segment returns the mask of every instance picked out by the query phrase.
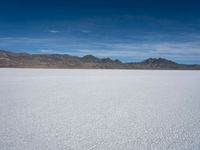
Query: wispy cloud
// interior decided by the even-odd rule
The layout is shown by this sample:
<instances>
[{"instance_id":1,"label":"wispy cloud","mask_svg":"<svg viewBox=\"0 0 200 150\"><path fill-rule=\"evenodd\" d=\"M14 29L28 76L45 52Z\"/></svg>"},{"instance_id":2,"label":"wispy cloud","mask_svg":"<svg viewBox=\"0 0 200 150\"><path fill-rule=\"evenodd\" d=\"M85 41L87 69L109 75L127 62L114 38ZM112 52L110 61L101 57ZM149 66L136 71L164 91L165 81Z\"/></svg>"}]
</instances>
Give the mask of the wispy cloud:
<instances>
[{"instance_id":1,"label":"wispy cloud","mask_svg":"<svg viewBox=\"0 0 200 150\"><path fill-rule=\"evenodd\" d=\"M62 31L57 30L51 30L48 32L53 33L58 33Z\"/></svg>"},{"instance_id":2,"label":"wispy cloud","mask_svg":"<svg viewBox=\"0 0 200 150\"><path fill-rule=\"evenodd\" d=\"M152 38L152 40L139 41L123 40L117 39L119 40L108 39L110 40L91 40L79 38L69 38L71 37L65 38L40 38L18 37L8 37L0 38L0 49L20 50L23 49L32 53L52 53L67 54L81 56L85 55L90 54L100 57L104 57L121 58L125 60L128 58L137 58L141 59L152 57L163 57L175 60L180 60L184 59L196 61L200 60L200 43L199 36L196 35L191 37L192 40L187 41L177 40L171 41L173 40L165 40L161 41L156 39L157 38Z\"/></svg>"},{"instance_id":3,"label":"wispy cloud","mask_svg":"<svg viewBox=\"0 0 200 150\"><path fill-rule=\"evenodd\" d=\"M90 30L81 30L81 32L86 33L90 33L92 31Z\"/></svg>"},{"instance_id":4,"label":"wispy cloud","mask_svg":"<svg viewBox=\"0 0 200 150\"><path fill-rule=\"evenodd\" d=\"M47 49L42 49L40 50L39 51L39 52L47 54L67 54L67 52L59 51L60 50Z\"/></svg>"}]
</instances>

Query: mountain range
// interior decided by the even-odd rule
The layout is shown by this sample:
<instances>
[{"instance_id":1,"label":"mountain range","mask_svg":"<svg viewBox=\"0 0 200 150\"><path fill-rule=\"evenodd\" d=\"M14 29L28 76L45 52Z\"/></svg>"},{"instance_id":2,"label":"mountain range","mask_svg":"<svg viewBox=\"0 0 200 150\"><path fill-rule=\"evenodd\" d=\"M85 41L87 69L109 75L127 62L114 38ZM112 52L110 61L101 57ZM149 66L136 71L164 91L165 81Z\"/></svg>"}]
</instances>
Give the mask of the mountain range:
<instances>
[{"instance_id":1,"label":"mountain range","mask_svg":"<svg viewBox=\"0 0 200 150\"><path fill-rule=\"evenodd\" d=\"M169 60L162 58L150 58L145 60L141 62L136 62L124 63L118 60L114 60L109 58L99 58L92 55L88 55L81 57L68 55L66 54L40 54L18 53L12 52L10 51L0 50L0 67L3 68L69 68L74 69L72 68L83 69L147 69L168 70L200 70L200 65L193 65L179 64L170 60Z\"/></svg>"}]
</instances>

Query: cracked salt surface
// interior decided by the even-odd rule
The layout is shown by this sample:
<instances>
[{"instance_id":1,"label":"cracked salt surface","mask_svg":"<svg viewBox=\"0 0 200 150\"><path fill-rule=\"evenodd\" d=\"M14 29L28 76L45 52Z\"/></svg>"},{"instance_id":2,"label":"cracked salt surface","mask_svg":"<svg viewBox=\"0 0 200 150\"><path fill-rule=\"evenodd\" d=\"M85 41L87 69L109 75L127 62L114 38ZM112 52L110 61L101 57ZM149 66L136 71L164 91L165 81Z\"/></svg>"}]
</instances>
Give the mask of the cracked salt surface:
<instances>
[{"instance_id":1,"label":"cracked salt surface","mask_svg":"<svg viewBox=\"0 0 200 150\"><path fill-rule=\"evenodd\" d=\"M67 70L51 69L0 69L0 149L3 150L121 150L130 150L134 149L139 150L163 150L167 149L174 150L200 150L200 71L158 71L136 70Z\"/></svg>"}]
</instances>

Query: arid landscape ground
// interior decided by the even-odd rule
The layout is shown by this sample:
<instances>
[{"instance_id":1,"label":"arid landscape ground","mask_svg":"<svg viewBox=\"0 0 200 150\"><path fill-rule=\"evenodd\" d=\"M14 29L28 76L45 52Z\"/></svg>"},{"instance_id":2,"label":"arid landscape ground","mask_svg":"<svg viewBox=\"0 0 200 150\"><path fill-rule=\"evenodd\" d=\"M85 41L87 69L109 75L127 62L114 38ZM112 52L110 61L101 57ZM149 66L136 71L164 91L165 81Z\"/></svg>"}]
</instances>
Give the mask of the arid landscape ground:
<instances>
[{"instance_id":1,"label":"arid landscape ground","mask_svg":"<svg viewBox=\"0 0 200 150\"><path fill-rule=\"evenodd\" d=\"M200 71L165 71L137 70L98 70L42 69L16 69L0 68L0 149L3 150L57 150L139 150L200 150L200 109L200 96L199 92L200 86Z\"/></svg>"}]
</instances>

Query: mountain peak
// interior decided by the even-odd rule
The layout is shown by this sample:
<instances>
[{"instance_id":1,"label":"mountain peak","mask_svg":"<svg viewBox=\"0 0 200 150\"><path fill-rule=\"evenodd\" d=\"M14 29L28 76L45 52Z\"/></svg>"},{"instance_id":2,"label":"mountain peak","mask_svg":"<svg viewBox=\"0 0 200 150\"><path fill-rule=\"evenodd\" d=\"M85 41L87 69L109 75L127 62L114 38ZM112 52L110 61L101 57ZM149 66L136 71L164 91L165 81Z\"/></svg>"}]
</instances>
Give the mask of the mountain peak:
<instances>
[{"instance_id":1,"label":"mountain peak","mask_svg":"<svg viewBox=\"0 0 200 150\"><path fill-rule=\"evenodd\" d=\"M169 60L162 58L149 58L145 60L144 59L143 63L148 64L177 64L177 63L170 60Z\"/></svg>"},{"instance_id":2,"label":"mountain peak","mask_svg":"<svg viewBox=\"0 0 200 150\"><path fill-rule=\"evenodd\" d=\"M99 60L100 59L92 55L86 55L81 58L84 62L98 62Z\"/></svg>"}]
</instances>

